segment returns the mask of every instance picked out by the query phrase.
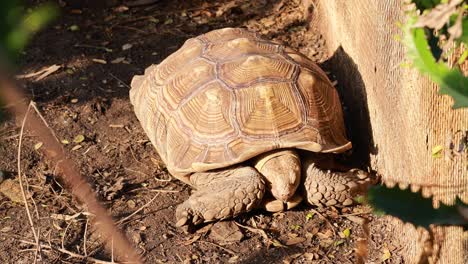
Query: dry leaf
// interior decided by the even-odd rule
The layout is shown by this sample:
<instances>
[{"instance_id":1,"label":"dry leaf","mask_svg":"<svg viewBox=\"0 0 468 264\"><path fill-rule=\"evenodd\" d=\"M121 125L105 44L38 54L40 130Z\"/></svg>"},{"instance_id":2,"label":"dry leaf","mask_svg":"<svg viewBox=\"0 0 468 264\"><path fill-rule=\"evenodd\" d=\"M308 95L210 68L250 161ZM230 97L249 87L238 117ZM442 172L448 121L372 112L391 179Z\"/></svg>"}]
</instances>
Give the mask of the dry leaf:
<instances>
[{"instance_id":1,"label":"dry leaf","mask_svg":"<svg viewBox=\"0 0 468 264\"><path fill-rule=\"evenodd\" d=\"M385 261L391 258L391 254L389 250L386 248L384 248L383 253L381 257L381 260L384 261Z\"/></svg>"},{"instance_id":2,"label":"dry leaf","mask_svg":"<svg viewBox=\"0 0 468 264\"><path fill-rule=\"evenodd\" d=\"M436 6L428 13L421 16L414 26L417 27L424 27L426 26L437 30L443 27L449 20L451 15L457 12L456 6L464 1L462 0L453 0L448 3L440 4Z\"/></svg>"},{"instance_id":3,"label":"dry leaf","mask_svg":"<svg viewBox=\"0 0 468 264\"><path fill-rule=\"evenodd\" d=\"M68 29L71 31L78 31L79 30L79 26L77 25L71 25Z\"/></svg>"},{"instance_id":4,"label":"dry leaf","mask_svg":"<svg viewBox=\"0 0 468 264\"><path fill-rule=\"evenodd\" d=\"M72 103L77 103L78 101L78 99L74 98L69 101Z\"/></svg>"},{"instance_id":5,"label":"dry leaf","mask_svg":"<svg viewBox=\"0 0 468 264\"><path fill-rule=\"evenodd\" d=\"M442 154L443 147L441 145L437 145L432 148L432 157L435 158L440 158Z\"/></svg>"},{"instance_id":6,"label":"dry leaf","mask_svg":"<svg viewBox=\"0 0 468 264\"><path fill-rule=\"evenodd\" d=\"M41 148L43 144L42 142L39 142L34 145L34 149L37 150Z\"/></svg>"},{"instance_id":7,"label":"dry leaf","mask_svg":"<svg viewBox=\"0 0 468 264\"><path fill-rule=\"evenodd\" d=\"M55 64L43 69L36 72L31 73L23 75L18 75L15 77L21 79L26 78L30 78L39 75L35 80L36 81L37 81L41 80L60 69L62 67L59 65Z\"/></svg>"},{"instance_id":8,"label":"dry leaf","mask_svg":"<svg viewBox=\"0 0 468 264\"><path fill-rule=\"evenodd\" d=\"M6 226L8 227L3 227L1 230L0 228L0 232L5 233L12 231L14 229L10 226Z\"/></svg>"},{"instance_id":9,"label":"dry leaf","mask_svg":"<svg viewBox=\"0 0 468 264\"><path fill-rule=\"evenodd\" d=\"M125 43L122 47L123 52L124 51L132 48L133 45L129 43L126 44Z\"/></svg>"},{"instance_id":10,"label":"dry leaf","mask_svg":"<svg viewBox=\"0 0 468 264\"><path fill-rule=\"evenodd\" d=\"M241 241L244 236L241 231L239 227L231 221L222 221L214 224L211 228L210 236L213 240L217 241L222 245L224 245L234 243Z\"/></svg>"},{"instance_id":11,"label":"dry leaf","mask_svg":"<svg viewBox=\"0 0 468 264\"><path fill-rule=\"evenodd\" d=\"M125 57L119 57L111 61L112 64L116 64L121 63L124 61L125 61Z\"/></svg>"},{"instance_id":12,"label":"dry leaf","mask_svg":"<svg viewBox=\"0 0 468 264\"><path fill-rule=\"evenodd\" d=\"M463 25L462 21L464 9L462 8L461 7L457 18L457 19L454 24L454 25L447 29L450 34L450 38L454 39L458 39L462 35L463 31Z\"/></svg>"},{"instance_id":13,"label":"dry leaf","mask_svg":"<svg viewBox=\"0 0 468 264\"><path fill-rule=\"evenodd\" d=\"M70 150L74 151L79 149L83 147L81 145L77 145L75 146Z\"/></svg>"},{"instance_id":14,"label":"dry leaf","mask_svg":"<svg viewBox=\"0 0 468 264\"><path fill-rule=\"evenodd\" d=\"M70 142L68 140L64 139L60 141L62 142L61 143L65 145L69 144Z\"/></svg>"},{"instance_id":15,"label":"dry leaf","mask_svg":"<svg viewBox=\"0 0 468 264\"><path fill-rule=\"evenodd\" d=\"M351 233L350 229L348 228L342 231L342 236L343 234L344 238L349 238Z\"/></svg>"},{"instance_id":16,"label":"dry leaf","mask_svg":"<svg viewBox=\"0 0 468 264\"><path fill-rule=\"evenodd\" d=\"M84 141L85 139L84 135L80 135L82 134L78 135L74 138L73 142L76 143L80 143Z\"/></svg>"},{"instance_id":17,"label":"dry leaf","mask_svg":"<svg viewBox=\"0 0 468 264\"><path fill-rule=\"evenodd\" d=\"M92 61L98 63L103 64L107 64L107 61L106 61L102 59L92 59Z\"/></svg>"},{"instance_id":18,"label":"dry leaf","mask_svg":"<svg viewBox=\"0 0 468 264\"><path fill-rule=\"evenodd\" d=\"M119 6L113 9L114 12L121 13L129 10L130 9L126 6L123 5Z\"/></svg>"}]
</instances>

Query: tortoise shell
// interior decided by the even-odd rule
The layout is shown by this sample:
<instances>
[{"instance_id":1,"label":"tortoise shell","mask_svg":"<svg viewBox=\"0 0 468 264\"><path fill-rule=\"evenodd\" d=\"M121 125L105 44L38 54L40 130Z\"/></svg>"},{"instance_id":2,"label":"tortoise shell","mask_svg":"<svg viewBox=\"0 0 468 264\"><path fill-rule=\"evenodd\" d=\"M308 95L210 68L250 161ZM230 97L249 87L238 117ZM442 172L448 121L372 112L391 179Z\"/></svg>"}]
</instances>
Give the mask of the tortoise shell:
<instances>
[{"instance_id":1,"label":"tortoise shell","mask_svg":"<svg viewBox=\"0 0 468 264\"><path fill-rule=\"evenodd\" d=\"M131 83L130 98L137 116L149 138L171 174L185 181L190 173L220 168L240 163L265 152L283 148L294 148L317 152L342 152L351 148L351 144L346 137L340 101L337 92L323 71L314 63L303 55L286 46L264 39L256 34L241 28L225 28L212 31L186 41L182 47L159 64L148 67L143 76L135 76Z\"/></svg>"}]
</instances>

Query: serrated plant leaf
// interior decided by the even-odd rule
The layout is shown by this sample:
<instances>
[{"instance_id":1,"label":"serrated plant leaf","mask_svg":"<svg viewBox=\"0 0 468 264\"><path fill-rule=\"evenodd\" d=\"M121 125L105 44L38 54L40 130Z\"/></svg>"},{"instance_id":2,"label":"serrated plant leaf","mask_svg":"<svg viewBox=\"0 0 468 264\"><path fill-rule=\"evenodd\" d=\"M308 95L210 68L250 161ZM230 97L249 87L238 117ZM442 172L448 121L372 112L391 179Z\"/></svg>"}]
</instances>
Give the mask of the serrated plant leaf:
<instances>
[{"instance_id":1,"label":"serrated plant leaf","mask_svg":"<svg viewBox=\"0 0 468 264\"><path fill-rule=\"evenodd\" d=\"M414 14L409 16L406 24L402 26L403 34L403 42L407 50L407 57L413 62L413 66L419 70L423 74L429 76L431 80L438 84L440 87L439 93L450 95L454 100L453 108L468 107L468 78L463 75L461 71L457 68L450 69L447 65L442 62L437 62L432 54L423 28L414 28L413 26L416 20L416 16Z\"/></svg>"},{"instance_id":2,"label":"serrated plant leaf","mask_svg":"<svg viewBox=\"0 0 468 264\"><path fill-rule=\"evenodd\" d=\"M428 227L432 224L439 225L458 225L467 228L468 226L468 220L462 214L463 209L467 209L468 205L457 199L456 205L449 206L441 203L439 208L434 208L432 198L424 198L420 192L414 193L409 188L404 190L399 189L398 187L390 188L383 186L372 186L368 192L368 202L372 205L374 209L385 212L385 213L399 218L405 222L409 222L417 226Z\"/></svg>"}]
</instances>

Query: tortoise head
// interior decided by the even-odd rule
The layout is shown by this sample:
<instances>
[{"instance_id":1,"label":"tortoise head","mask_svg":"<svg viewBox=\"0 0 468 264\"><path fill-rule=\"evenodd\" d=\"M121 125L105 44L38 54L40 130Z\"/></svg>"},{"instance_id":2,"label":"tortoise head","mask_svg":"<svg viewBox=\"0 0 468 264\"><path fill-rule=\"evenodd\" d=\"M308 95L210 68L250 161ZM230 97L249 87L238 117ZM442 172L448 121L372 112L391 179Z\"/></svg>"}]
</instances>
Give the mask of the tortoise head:
<instances>
[{"instance_id":1,"label":"tortoise head","mask_svg":"<svg viewBox=\"0 0 468 264\"><path fill-rule=\"evenodd\" d=\"M266 153L257 158L255 162L255 167L266 179L271 192L274 197L280 201L287 202L295 194L301 179L301 164L299 156L295 150L278 150Z\"/></svg>"}]
</instances>

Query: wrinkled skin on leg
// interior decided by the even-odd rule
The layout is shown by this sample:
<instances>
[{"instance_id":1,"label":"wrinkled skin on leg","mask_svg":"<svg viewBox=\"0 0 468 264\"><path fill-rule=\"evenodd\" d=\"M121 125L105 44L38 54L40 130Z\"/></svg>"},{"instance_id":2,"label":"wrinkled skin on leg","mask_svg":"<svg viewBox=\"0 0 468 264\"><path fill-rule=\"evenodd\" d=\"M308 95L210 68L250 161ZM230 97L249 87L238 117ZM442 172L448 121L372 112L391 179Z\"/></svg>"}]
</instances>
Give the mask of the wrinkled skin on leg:
<instances>
[{"instance_id":1,"label":"wrinkled skin on leg","mask_svg":"<svg viewBox=\"0 0 468 264\"><path fill-rule=\"evenodd\" d=\"M200 173L195 173L190 176L190 181L196 190L192 194L186 201L178 206L176 210L176 226L195 225L207 222L224 219L236 216L243 212L247 212L255 208L260 206L262 200L265 192L265 184L262 176L253 167L239 167L230 169Z\"/></svg>"}]
</instances>

